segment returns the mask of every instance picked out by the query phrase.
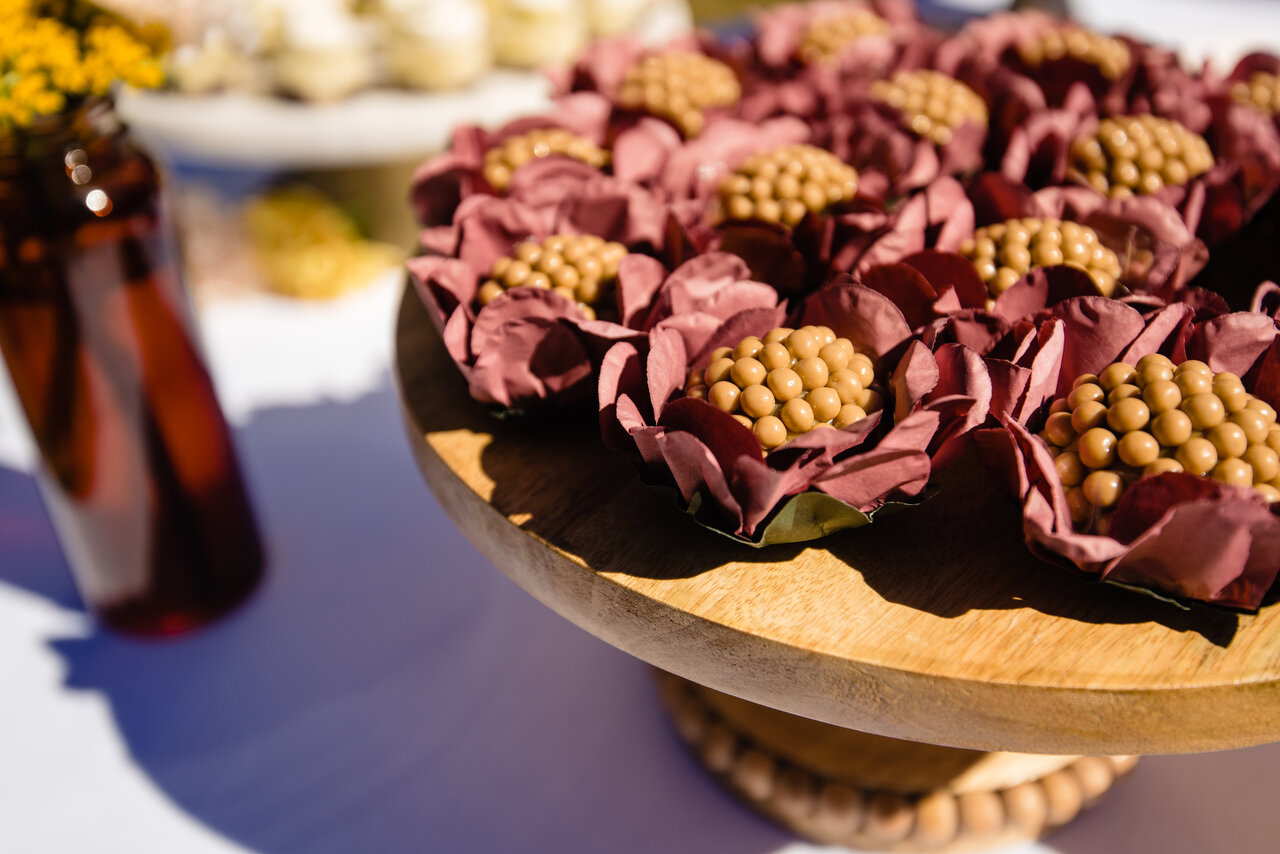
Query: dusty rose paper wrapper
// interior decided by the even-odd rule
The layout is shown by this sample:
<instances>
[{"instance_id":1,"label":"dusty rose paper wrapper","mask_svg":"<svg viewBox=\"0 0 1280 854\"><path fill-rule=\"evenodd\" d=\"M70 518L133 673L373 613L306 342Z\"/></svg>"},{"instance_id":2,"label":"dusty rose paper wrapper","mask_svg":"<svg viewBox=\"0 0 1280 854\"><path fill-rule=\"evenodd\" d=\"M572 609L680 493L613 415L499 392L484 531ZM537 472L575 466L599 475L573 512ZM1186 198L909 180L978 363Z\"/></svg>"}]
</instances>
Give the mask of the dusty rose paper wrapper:
<instances>
[{"instance_id":1,"label":"dusty rose paper wrapper","mask_svg":"<svg viewBox=\"0 0 1280 854\"><path fill-rule=\"evenodd\" d=\"M972 206L959 182L949 177L941 177L929 183L923 190L908 197L890 212L870 199L858 209L835 217L831 252L833 269L860 277L873 267L899 262L908 256L931 247L954 252L973 232L975 223Z\"/></svg>"},{"instance_id":2,"label":"dusty rose paper wrapper","mask_svg":"<svg viewBox=\"0 0 1280 854\"><path fill-rule=\"evenodd\" d=\"M1147 353L1162 352L1177 362L1196 357L1215 370L1237 373L1251 392L1274 405L1280 386L1280 355L1276 347L1276 324L1270 317L1248 312L1216 315L1177 303L1143 314L1130 305L1094 296L1059 303L1034 323L1015 330L1000 346L1008 357L986 359L997 392L991 409L1002 428L979 431L978 442L989 460L1003 472L1022 505L1023 526L1030 551L1047 560L1074 567L1095 577L1173 600L1196 600L1250 611L1261 606L1280 569L1280 519L1254 490L1234 487L1191 475L1165 474L1130 485L1112 517L1109 536L1076 533L1072 525L1064 491L1047 445L1032 433L1042 421L1045 402L1068 391L1075 376L1095 372L1118 359L1133 363Z\"/></svg>"},{"instance_id":3,"label":"dusty rose paper wrapper","mask_svg":"<svg viewBox=\"0 0 1280 854\"><path fill-rule=\"evenodd\" d=\"M883 78L900 67L923 64L933 49L938 37L918 20L912 3L895 0L820 0L816 2L780 4L759 12L754 18L755 30L752 39L754 61L745 67L745 96L739 110L742 117L756 121L776 115L793 115L813 121L838 109L845 87L850 81ZM803 37L811 24L859 9L869 9L890 24L890 31L885 34L852 40L838 55L828 62L805 63L796 55Z\"/></svg>"},{"instance_id":4,"label":"dusty rose paper wrapper","mask_svg":"<svg viewBox=\"0 0 1280 854\"><path fill-rule=\"evenodd\" d=\"M991 15L972 21L939 48L939 66L958 69L1000 66L1034 83L1042 96L1042 103L1025 102L1026 116L1038 106L1056 108L1067 106L1078 96L1077 89L1085 89L1100 105L1100 114L1111 115L1154 112L1181 120L1184 124L1201 126L1208 121L1204 102L1205 89L1200 79L1183 69L1174 53L1124 36L1116 37L1129 48L1131 59L1128 69L1116 79L1107 79L1096 67L1069 56L1030 67L1022 61L1017 47L1040 40L1046 32L1063 26L1065 21L1035 10Z\"/></svg>"},{"instance_id":5,"label":"dusty rose paper wrapper","mask_svg":"<svg viewBox=\"0 0 1280 854\"><path fill-rule=\"evenodd\" d=\"M1178 209L1186 226L1212 248L1240 230L1280 187L1280 133L1274 123L1257 111L1218 97L1201 100L1188 95L1171 110L1156 114L1175 119L1207 138L1215 158L1215 167L1183 186L1166 186L1153 196ZM1071 109L1049 110L1032 116L1012 134L1000 168L1008 179L1034 187L1069 183L1069 151L1072 140L1092 134L1098 126L1098 116L1077 105ZM1152 112L1145 104L1132 112ZM1084 101L1088 95L1077 89Z\"/></svg>"},{"instance_id":6,"label":"dusty rose paper wrapper","mask_svg":"<svg viewBox=\"0 0 1280 854\"><path fill-rule=\"evenodd\" d=\"M1185 286L1204 266L1208 258L1208 249L1187 226L1178 211L1162 199L1151 196L1138 196L1123 200L1112 200L1085 187L1049 187L1036 192L997 173L986 173L971 185L969 193L978 226L986 225L1017 217L1055 218L1075 221L1096 231L1103 244L1118 254L1124 271L1121 280L1126 289L1168 298Z\"/></svg>"},{"instance_id":7,"label":"dusty rose paper wrapper","mask_svg":"<svg viewBox=\"0 0 1280 854\"><path fill-rule=\"evenodd\" d=\"M499 195L483 176L485 154L508 139L536 129L563 129L605 148L611 144L609 126L612 104L600 94L584 92L561 97L547 114L516 119L492 132L470 124L457 127L446 151L427 160L417 168L411 180L410 200L420 224L427 227L449 224L456 206L464 199L477 193ZM515 171L505 195L528 201L547 198L545 187L550 179L559 195L575 192L578 186L599 174L598 170L578 160L557 155L536 159Z\"/></svg>"},{"instance_id":8,"label":"dusty rose paper wrapper","mask_svg":"<svg viewBox=\"0 0 1280 854\"><path fill-rule=\"evenodd\" d=\"M495 260L527 237L541 239L555 233L591 233L645 252L661 246L661 225L641 203L629 209L615 196L576 200L556 208L527 206L511 200L476 195L461 205L453 225L423 232L424 253L407 262L410 278L476 400L506 409L526 410L569 406L591 397L596 368L609 345L622 340L644 343L648 330L663 326L696 346L727 316L746 307L775 305L778 294L766 285L749 281L742 260L723 254L701 255L669 274L661 260L634 251L620 262L617 290L618 317L588 321L574 302L549 290L513 287L477 311L474 305L477 291Z\"/></svg>"},{"instance_id":9,"label":"dusty rose paper wrapper","mask_svg":"<svg viewBox=\"0 0 1280 854\"><path fill-rule=\"evenodd\" d=\"M667 123L660 117L651 117L623 109L615 99L629 68L647 56L670 50L699 52L725 63L734 69L745 95L752 77L749 67L751 62L746 45L718 41L700 34L675 38L660 46L647 45L632 37L621 37L601 39L591 43L571 68L547 70L555 91L560 94L575 92L597 92L610 100L614 107L614 114L610 121L615 134L646 118ZM707 120L739 115L740 102L730 107L710 109L704 113Z\"/></svg>"},{"instance_id":10,"label":"dusty rose paper wrapper","mask_svg":"<svg viewBox=\"0 0 1280 854\"><path fill-rule=\"evenodd\" d=\"M971 431L986 417L991 387L978 356L964 347L947 346L934 353L913 338L899 311L879 294L848 281L812 294L795 324L824 324L881 357L880 370L889 377L886 410L844 430L815 430L764 456L751 432L711 404L682 396L689 368L704 365L715 346L731 346L749 334L762 334L786 321L783 308L745 311L732 317L694 353L679 335L664 329L654 331L647 351L631 342L620 342L607 353L600 374L601 426L607 445L637 459L648 481L675 487L681 504L706 526L753 546L805 540L868 522L887 504L921 499L934 466L955 459Z\"/></svg>"},{"instance_id":11,"label":"dusty rose paper wrapper","mask_svg":"<svg viewBox=\"0 0 1280 854\"><path fill-rule=\"evenodd\" d=\"M908 0L816 0L816 2L782 4L761 11L754 16L756 53L763 66L779 69L794 69L798 63L796 54L809 27L826 19L837 18L864 8L872 12L890 24L890 32L883 36L869 36L851 41L836 59L835 64L839 70L853 75L879 77L898 64L900 53L916 41L926 41L913 3Z\"/></svg>"},{"instance_id":12,"label":"dusty rose paper wrapper","mask_svg":"<svg viewBox=\"0 0 1280 854\"><path fill-rule=\"evenodd\" d=\"M1078 187L1052 187L1036 192L997 173L983 173L966 190L951 178L938 179L898 208L879 231L860 242L844 242L836 259L837 269L851 269L865 278L874 267L895 264L927 249L955 253L978 227L1018 217L1071 219L1093 228L1126 265L1123 283L1128 290L1171 298L1203 267L1208 255L1205 245L1187 228L1178 211L1157 198L1147 197L1112 201L1090 189ZM930 282L939 297L946 291L956 291L960 302L948 300L937 306L935 315L984 306L986 297L970 289L967 272L957 281L942 279ZM896 300L917 326L926 319L906 309L906 301L917 302L920 288L904 280L901 299L885 287L875 286ZM1075 292L1081 295L1097 292L1092 289Z\"/></svg>"},{"instance_id":13,"label":"dusty rose paper wrapper","mask_svg":"<svg viewBox=\"0 0 1280 854\"><path fill-rule=\"evenodd\" d=\"M954 130L952 140L942 147L914 133L901 111L873 97L866 83L855 83L847 87L843 103L830 115L814 122L814 141L859 170L863 192L884 198L895 198L922 188L941 176L960 176L980 169L983 164L983 151L987 138L987 127L969 121ZM981 83L978 94L988 98Z\"/></svg>"}]
</instances>

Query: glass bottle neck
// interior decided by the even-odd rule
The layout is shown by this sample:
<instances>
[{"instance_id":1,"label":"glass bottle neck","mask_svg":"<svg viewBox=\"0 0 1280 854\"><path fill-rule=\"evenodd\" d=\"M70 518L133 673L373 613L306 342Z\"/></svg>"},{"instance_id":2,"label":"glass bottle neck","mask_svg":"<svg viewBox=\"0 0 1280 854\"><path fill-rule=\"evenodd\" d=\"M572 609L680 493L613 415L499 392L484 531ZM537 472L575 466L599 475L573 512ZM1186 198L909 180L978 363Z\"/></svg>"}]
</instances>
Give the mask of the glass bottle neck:
<instances>
[{"instance_id":1,"label":"glass bottle neck","mask_svg":"<svg viewBox=\"0 0 1280 854\"><path fill-rule=\"evenodd\" d=\"M87 159L85 149L92 147L102 150L110 149L112 140L120 134L123 129L114 112L110 99L99 98L90 100L75 108L59 114L38 117L30 127L0 133L0 179L13 178L33 168L61 165L70 173L82 159Z\"/></svg>"}]
</instances>

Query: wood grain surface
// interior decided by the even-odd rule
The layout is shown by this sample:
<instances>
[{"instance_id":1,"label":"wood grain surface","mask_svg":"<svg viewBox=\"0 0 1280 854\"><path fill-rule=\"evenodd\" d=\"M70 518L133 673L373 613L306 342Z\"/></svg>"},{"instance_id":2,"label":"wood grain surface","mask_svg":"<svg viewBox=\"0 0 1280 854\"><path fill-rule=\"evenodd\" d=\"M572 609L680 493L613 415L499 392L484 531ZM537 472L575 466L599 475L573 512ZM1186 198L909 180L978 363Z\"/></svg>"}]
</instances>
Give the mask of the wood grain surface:
<instances>
[{"instance_id":1,"label":"wood grain surface","mask_svg":"<svg viewBox=\"0 0 1280 854\"><path fill-rule=\"evenodd\" d=\"M1126 591L1107 588L1032 559L1024 549L1017 506L973 463L964 461L944 476L940 493L925 505L807 545L752 550L700 528L659 493L642 485L630 463L602 447L591 411L555 421L497 420L471 399L413 291L407 291L396 324L396 368L407 434L424 477L450 517L487 558L536 598L589 632L645 661L710 688L804 717L879 735L971 749L1061 754L1142 754L1210 751L1280 740L1280 606L1248 616L1202 608L1186 612Z\"/></svg>"}]
</instances>

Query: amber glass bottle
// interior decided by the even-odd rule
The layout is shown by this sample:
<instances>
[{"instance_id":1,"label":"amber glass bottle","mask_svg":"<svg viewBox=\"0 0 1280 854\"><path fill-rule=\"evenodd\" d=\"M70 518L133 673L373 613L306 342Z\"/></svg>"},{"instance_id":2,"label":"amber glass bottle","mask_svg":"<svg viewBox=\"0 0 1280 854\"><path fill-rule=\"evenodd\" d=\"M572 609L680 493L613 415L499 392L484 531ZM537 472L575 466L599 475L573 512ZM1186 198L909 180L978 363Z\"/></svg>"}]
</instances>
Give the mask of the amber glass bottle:
<instances>
[{"instance_id":1,"label":"amber glass bottle","mask_svg":"<svg viewBox=\"0 0 1280 854\"><path fill-rule=\"evenodd\" d=\"M84 601L108 626L136 634L173 634L208 621L230 610L254 588L263 570L262 547L226 425L195 338L189 303L164 213L156 168L117 122L108 103L99 101L17 132L0 132L0 348L41 454L40 484L62 546Z\"/></svg>"}]
</instances>

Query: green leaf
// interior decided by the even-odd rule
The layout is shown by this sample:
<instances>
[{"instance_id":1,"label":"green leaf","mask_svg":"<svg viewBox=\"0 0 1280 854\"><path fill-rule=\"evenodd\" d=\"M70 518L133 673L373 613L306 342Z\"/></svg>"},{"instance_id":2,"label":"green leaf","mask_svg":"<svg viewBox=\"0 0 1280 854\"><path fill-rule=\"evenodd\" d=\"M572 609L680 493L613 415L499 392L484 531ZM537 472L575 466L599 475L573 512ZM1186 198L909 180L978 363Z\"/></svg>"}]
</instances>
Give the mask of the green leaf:
<instances>
[{"instance_id":1,"label":"green leaf","mask_svg":"<svg viewBox=\"0 0 1280 854\"><path fill-rule=\"evenodd\" d=\"M716 504L704 500L703 492L695 493L688 506L684 506L677 491L666 485L646 483L648 487L666 495L704 527L735 542L755 548L816 540L842 530L861 527L869 524L880 515L919 505L936 494L937 488L931 486L922 497L909 501L889 501L869 514L823 492L812 490L792 496L782 503L758 531L755 539L744 538L725 529L726 517Z\"/></svg>"},{"instance_id":2,"label":"green leaf","mask_svg":"<svg viewBox=\"0 0 1280 854\"><path fill-rule=\"evenodd\" d=\"M1121 588L1128 591L1146 596L1173 606L1184 611L1192 611L1191 607L1179 599L1150 588L1111 579L1098 579L1099 583Z\"/></svg>"}]
</instances>

